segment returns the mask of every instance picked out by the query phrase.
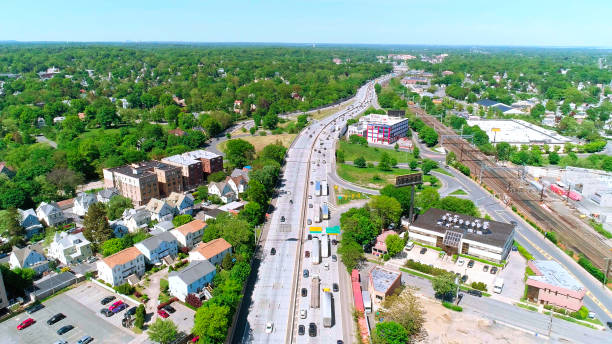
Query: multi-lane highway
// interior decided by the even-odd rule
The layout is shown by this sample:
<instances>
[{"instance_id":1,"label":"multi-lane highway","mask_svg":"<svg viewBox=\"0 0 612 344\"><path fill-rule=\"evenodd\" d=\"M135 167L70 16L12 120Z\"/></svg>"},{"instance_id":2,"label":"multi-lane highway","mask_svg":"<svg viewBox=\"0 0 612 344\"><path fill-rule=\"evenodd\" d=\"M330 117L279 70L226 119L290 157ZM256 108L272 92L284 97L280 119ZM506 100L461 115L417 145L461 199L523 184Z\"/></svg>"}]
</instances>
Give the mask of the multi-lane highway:
<instances>
[{"instance_id":1,"label":"multi-lane highway","mask_svg":"<svg viewBox=\"0 0 612 344\"><path fill-rule=\"evenodd\" d=\"M273 202L275 206L270 218L257 259L260 263L254 274L256 279L252 288L245 299L247 310L246 321L239 321L241 335L238 341L245 343L265 343L320 342L322 338L352 342L353 332L344 328L353 324L343 320L339 292L333 292L334 306L334 319L332 327L324 327L320 309L310 309L309 297L301 298L301 288L306 287L310 296L310 288L311 274L318 274L321 279L320 293L325 288L332 290L333 284L338 282L340 274L346 272L339 261L332 262L331 255L336 253L336 246L330 245L331 254L316 266L311 266L311 258L304 258L304 251L309 250L308 229L308 220L314 223L314 215L324 203L331 204L327 196L314 196L314 181L324 179L332 166L333 145L336 126L341 127L348 118L353 117L362 112L375 100L374 82L390 78L388 77L370 82L359 89L348 108L310 125L294 140L288 152L278 195ZM308 325L311 321L317 326L316 337L309 337L308 332ZM306 325L305 335L298 335L299 324ZM309 277L305 278L302 271L309 268ZM318 225L325 228L328 221L322 220ZM306 317L302 320L301 309L306 309Z\"/></svg>"}]
</instances>

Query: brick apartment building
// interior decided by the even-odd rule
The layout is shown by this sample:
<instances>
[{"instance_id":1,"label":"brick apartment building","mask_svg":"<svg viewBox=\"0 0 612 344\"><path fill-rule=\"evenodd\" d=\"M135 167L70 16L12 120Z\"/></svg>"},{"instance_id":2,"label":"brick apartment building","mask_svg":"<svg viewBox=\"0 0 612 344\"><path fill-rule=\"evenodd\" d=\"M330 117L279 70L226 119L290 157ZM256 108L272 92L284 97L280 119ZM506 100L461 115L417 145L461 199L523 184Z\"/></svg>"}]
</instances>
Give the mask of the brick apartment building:
<instances>
[{"instance_id":1,"label":"brick apartment building","mask_svg":"<svg viewBox=\"0 0 612 344\"><path fill-rule=\"evenodd\" d=\"M195 150L197 151L188 152L163 158L162 162L173 166L180 167L183 179L183 185L185 189L190 189L202 184L210 173L221 171L223 168L223 157L214 153L202 150Z\"/></svg>"},{"instance_id":2,"label":"brick apartment building","mask_svg":"<svg viewBox=\"0 0 612 344\"><path fill-rule=\"evenodd\" d=\"M104 181L104 188L115 187L121 195L131 199L135 206L140 206L148 203L151 198L156 198L167 197L171 192L183 192L183 184L181 168L168 164L156 161L148 161L144 162L107 169L103 169Z\"/></svg>"}]
</instances>

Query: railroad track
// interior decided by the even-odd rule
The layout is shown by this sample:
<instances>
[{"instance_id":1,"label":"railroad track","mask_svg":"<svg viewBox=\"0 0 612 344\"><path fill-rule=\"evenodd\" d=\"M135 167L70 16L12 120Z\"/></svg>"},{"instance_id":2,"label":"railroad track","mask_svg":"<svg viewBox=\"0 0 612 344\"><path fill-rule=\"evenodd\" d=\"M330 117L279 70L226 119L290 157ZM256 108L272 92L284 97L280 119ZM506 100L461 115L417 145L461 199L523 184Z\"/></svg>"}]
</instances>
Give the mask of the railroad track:
<instances>
[{"instance_id":1,"label":"railroad track","mask_svg":"<svg viewBox=\"0 0 612 344\"><path fill-rule=\"evenodd\" d=\"M509 202L544 230L556 233L563 244L574 252L582 253L600 268L604 268L604 258L612 258L611 248L603 242L584 222L570 215L556 213L552 210L545 209L540 202L540 197L531 192L521 191L526 189L526 185L516 173L508 169L500 169L492 159L473 147L462 138L445 139L444 146L454 152L464 165L470 168L473 174L480 174L482 182L490 188L498 195ZM457 135L454 131L441 123L435 118L428 115L420 108L412 108L416 115L442 135ZM485 168L481 173L482 165L496 168L492 169Z\"/></svg>"}]
</instances>

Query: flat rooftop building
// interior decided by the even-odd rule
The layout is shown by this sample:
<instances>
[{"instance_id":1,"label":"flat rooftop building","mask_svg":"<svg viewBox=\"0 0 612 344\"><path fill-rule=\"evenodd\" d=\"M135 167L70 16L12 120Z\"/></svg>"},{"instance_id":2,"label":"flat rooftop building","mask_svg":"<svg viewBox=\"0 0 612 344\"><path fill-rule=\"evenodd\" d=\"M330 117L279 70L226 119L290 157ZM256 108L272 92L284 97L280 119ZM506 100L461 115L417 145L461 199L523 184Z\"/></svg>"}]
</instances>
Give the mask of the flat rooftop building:
<instances>
[{"instance_id":1,"label":"flat rooftop building","mask_svg":"<svg viewBox=\"0 0 612 344\"><path fill-rule=\"evenodd\" d=\"M386 296L391 295L395 289L400 285L401 281L401 277L400 273L389 271L377 266L370 271L369 275L368 288L370 292L374 298L375 303L379 304L383 302Z\"/></svg>"},{"instance_id":2,"label":"flat rooftop building","mask_svg":"<svg viewBox=\"0 0 612 344\"><path fill-rule=\"evenodd\" d=\"M434 208L430 208L423 214L418 216L411 226L403 218L401 223L409 229L409 238L414 241L441 248L449 255L460 254L468 255L500 263L507 258L513 243L514 231L514 226L510 224L478 218Z\"/></svg>"},{"instance_id":3,"label":"flat rooftop building","mask_svg":"<svg viewBox=\"0 0 612 344\"><path fill-rule=\"evenodd\" d=\"M197 150L167 157L162 159L162 162L174 166L181 168L183 179L184 187L188 189L196 187L204 182L206 177L210 174L222 170L223 166L223 157L215 153L203 150Z\"/></svg>"},{"instance_id":4,"label":"flat rooftop building","mask_svg":"<svg viewBox=\"0 0 612 344\"><path fill-rule=\"evenodd\" d=\"M569 273L556 261L548 260L536 260L534 261L529 261L528 265L535 274L535 276L529 276L526 282L527 286L527 298L535 302L546 305L550 304L556 307L565 308L572 311L577 311L583 306L583 299L586 292L585 288Z\"/></svg>"},{"instance_id":5,"label":"flat rooftop building","mask_svg":"<svg viewBox=\"0 0 612 344\"><path fill-rule=\"evenodd\" d=\"M368 142L379 144L393 144L400 138L405 136L408 129L408 124L409 122L407 118L384 115L376 114L371 114L360 118L358 123L349 126L347 130L347 136L354 135L365 136Z\"/></svg>"}]
</instances>

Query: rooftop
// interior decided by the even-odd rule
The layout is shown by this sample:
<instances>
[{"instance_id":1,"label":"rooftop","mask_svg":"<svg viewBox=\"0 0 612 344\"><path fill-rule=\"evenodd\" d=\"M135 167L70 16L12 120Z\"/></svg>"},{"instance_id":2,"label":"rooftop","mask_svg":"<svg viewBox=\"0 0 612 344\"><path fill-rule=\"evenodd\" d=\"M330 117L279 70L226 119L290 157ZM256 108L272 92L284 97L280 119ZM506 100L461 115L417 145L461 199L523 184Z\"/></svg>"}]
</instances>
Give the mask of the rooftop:
<instances>
[{"instance_id":1,"label":"rooftop","mask_svg":"<svg viewBox=\"0 0 612 344\"><path fill-rule=\"evenodd\" d=\"M485 120L481 119L477 120L469 119L467 124L471 126L477 125L488 134L491 141L500 142L505 142L517 144L563 144L567 142L573 142L573 139L560 135L554 131L546 129L522 120ZM493 129L500 129L494 133Z\"/></svg>"},{"instance_id":2,"label":"rooftop","mask_svg":"<svg viewBox=\"0 0 612 344\"><path fill-rule=\"evenodd\" d=\"M172 166L158 161L152 160L148 161L107 169L110 171L116 173L125 175L134 178L142 178L150 176L154 174L155 169L165 170L169 170L174 169L179 167Z\"/></svg>"},{"instance_id":3,"label":"rooftop","mask_svg":"<svg viewBox=\"0 0 612 344\"><path fill-rule=\"evenodd\" d=\"M487 107L492 106L499 103L499 102L488 99L482 99L475 102L479 105Z\"/></svg>"},{"instance_id":4,"label":"rooftop","mask_svg":"<svg viewBox=\"0 0 612 344\"><path fill-rule=\"evenodd\" d=\"M176 241L176 238L169 232L163 232L158 235L150 237L146 239L135 244L137 246L142 246L146 248L150 251L156 249L163 242L171 242Z\"/></svg>"},{"instance_id":5,"label":"rooftop","mask_svg":"<svg viewBox=\"0 0 612 344\"><path fill-rule=\"evenodd\" d=\"M122 265L135 259L142 254L136 247L130 247L125 249L103 259L103 262L107 264L111 269L118 265Z\"/></svg>"},{"instance_id":6,"label":"rooftop","mask_svg":"<svg viewBox=\"0 0 612 344\"><path fill-rule=\"evenodd\" d=\"M216 271L215 266L208 261L204 261L191 262L190 265L183 269L179 271L174 271L169 273L169 277L177 276L179 278L186 284L188 285L209 274Z\"/></svg>"},{"instance_id":7,"label":"rooftop","mask_svg":"<svg viewBox=\"0 0 612 344\"><path fill-rule=\"evenodd\" d=\"M396 117L392 116L376 114L371 114L362 117L358 120L361 122L364 122L368 124L394 125L401 122L409 120L406 118Z\"/></svg>"},{"instance_id":8,"label":"rooftop","mask_svg":"<svg viewBox=\"0 0 612 344\"><path fill-rule=\"evenodd\" d=\"M569 273L561 265L555 261L549 260L536 260L532 262L540 272L536 272L536 276L529 276L529 279L539 281L558 287L575 291L580 291L585 288Z\"/></svg>"},{"instance_id":9,"label":"rooftop","mask_svg":"<svg viewBox=\"0 0 612 344\"><path fill-rule=\"evenodd\" d=\"M224 238L219 238L205 243L201 243L193 250L198 252L207 259L211 258L232 247Z\"/></svg>"},{"instance_id":10,"label":"rooftop","mask_svg":"<svg viewBox=\"0 0 612 344\"><path fill-rule=\"evenodd\" d=\"M174 229L184 235L186 235L190 233L196 232L207 226L206 222L197 219L185 224L184 224Z\"/></svg>"},{"instance_id":11,"label":"rooftop","mask_svg":"<svg viewBox=\"0 0 612 344\"><path fill-rule=\"evenodd\" d=\"M395 281L401 277L399 273L389 271L379 267L374 267L370 273L370 275L374 289L378 292L385 293L389 290Z\"/></svg>"},{"instance_id":12,"label":"rooftop","mask_svg":"<svg viewBox=\"0 0 612 344\"><path fill-rule=\"evenodd\" d=\"M507 241L509 236L513 235L514 227L510 224L478 218L434 208L431 208L423 214L418 216L411 226L425 229L435 231L444 235L451 241L450 244L456 243L455 239L463 237L465 239L479 242L499 247L503 247Z\"/></svg>"}]
</instances>

